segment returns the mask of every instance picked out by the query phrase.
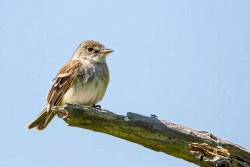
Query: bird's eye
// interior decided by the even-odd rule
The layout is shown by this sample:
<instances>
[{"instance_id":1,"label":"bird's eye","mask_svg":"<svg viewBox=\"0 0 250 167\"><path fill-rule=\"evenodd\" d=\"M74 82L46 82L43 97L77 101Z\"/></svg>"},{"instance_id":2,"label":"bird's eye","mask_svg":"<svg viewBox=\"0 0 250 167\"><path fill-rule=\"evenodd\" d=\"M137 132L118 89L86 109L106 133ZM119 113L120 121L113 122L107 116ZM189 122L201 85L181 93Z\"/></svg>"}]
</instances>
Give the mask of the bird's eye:
<instances>
[{"instance_id":1,"label":"bird's eye","mask_svg":"<svg viewBox=\"0 0 250 167\"><path fill-rule=\"evenodd\" d=\"M89 47L91 48L87 48L88 53L89 52L93 51L93 48Z\"/></svg>"}]
</instances>

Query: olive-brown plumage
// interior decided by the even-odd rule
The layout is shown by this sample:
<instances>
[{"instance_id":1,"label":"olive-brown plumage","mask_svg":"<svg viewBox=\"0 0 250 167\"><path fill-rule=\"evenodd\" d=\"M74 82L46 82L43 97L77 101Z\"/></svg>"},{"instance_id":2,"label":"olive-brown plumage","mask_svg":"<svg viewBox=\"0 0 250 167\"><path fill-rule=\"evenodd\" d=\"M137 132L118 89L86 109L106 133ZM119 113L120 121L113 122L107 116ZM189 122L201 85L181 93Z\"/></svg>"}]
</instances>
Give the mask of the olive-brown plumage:
<instances>
[{"instance_id":1,"label":"olive-brown plumage","mask_svg":"<svg viewBox=\"0 0 250 167\"><path fill-rule=\"evenodd\" d=\"M106 91L109 81L109 72L108 67L106 63L106 55L114 51L110 49L106 49L101 43L92 40L88 40L80 44L69 61L61 68L56 76L53 80L54 81L53 85L48 94L46 98L47 105L43 112L33 121L29 124L27 126L28 129L35 128L39 130L43 130L45 128L55 115L55 113L51 109L55 106L62 106L66 103L77 103L86 106L92 106L99 102L103 97Z\"/></svg>"}]
</instances>

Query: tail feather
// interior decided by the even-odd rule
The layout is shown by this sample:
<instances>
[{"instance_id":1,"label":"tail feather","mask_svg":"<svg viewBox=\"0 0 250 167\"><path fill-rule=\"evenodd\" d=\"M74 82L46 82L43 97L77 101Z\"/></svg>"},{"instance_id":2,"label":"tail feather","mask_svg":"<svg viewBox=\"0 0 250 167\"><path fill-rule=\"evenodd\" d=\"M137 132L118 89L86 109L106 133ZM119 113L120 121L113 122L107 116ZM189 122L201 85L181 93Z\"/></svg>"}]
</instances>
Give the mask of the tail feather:
<instances>
[{"instance_id":1,"label":"tail feather","mask_svg":"<svg viewBox=\"0 0 250 167\"><path fill-rule=\"evenodd\" d=\"M39 116L29 124L25 127L29 129L36 128L38 130L43 130L48 125L55 115L55 113L52 113L48 115L48 113L46 109L44 110L43 110Z\"/></svg>"}]
</instances>

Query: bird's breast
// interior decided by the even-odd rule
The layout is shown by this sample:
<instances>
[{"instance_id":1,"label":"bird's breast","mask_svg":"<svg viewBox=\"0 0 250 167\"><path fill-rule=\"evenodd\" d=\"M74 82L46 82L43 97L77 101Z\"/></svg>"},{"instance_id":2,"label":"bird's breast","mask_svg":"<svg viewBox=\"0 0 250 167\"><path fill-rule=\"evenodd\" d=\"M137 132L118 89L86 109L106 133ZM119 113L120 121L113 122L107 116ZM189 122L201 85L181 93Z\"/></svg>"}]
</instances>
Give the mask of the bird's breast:
<instances>
[{"instance_id":1,"label":"bird's breast","mask_svg":"<svg viewBox=\"0 0 250 167\"><path fill-rule=\"evenodd\" d=\"M103 97L106 91L109 81L109 74L107 69L104 69L98 66L97 67L84 69L81 71L79 71L78 75L75 80L71 87L69 89L65 94L62 99L63 106L66 103L75 103L87 106L91 106L99 102Z\"/></svg>"}]
</instances>

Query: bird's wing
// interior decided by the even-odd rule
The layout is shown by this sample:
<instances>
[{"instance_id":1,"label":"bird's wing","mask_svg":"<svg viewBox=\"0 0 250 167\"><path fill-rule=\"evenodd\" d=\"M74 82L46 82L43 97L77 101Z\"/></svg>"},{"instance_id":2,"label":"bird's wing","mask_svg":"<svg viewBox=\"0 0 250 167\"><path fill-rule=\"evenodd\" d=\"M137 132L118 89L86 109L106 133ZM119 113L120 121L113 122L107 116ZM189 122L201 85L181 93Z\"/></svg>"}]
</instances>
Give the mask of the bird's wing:
<instances>
[{"instance_id":1,"label":"bird's wing","mask_svg":"<svg viewBox=\"0 0 250 167\"><path fill-rule=\"evenodd\" d=\"M72 84L76 76L76 70L77 72L80 66L80 61L76 60L72 61L70 61L62 67L54 79L53 78L54 83L48 94L46 98L48 107L47 109L48 115L47 113L47 118L49 118L52 112L51 109L54 106L58 105L58 104L61 100L63 96L70 87Z\"/></svg>"}]
</instances>

